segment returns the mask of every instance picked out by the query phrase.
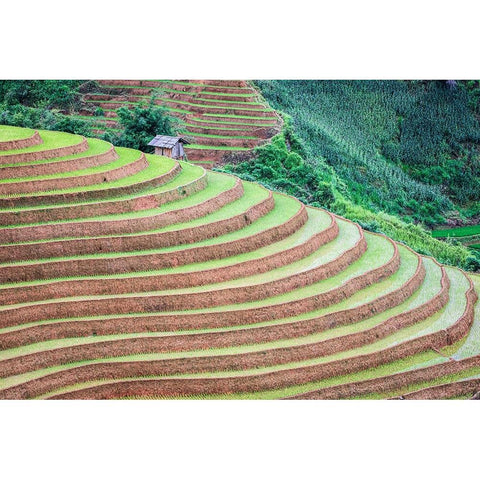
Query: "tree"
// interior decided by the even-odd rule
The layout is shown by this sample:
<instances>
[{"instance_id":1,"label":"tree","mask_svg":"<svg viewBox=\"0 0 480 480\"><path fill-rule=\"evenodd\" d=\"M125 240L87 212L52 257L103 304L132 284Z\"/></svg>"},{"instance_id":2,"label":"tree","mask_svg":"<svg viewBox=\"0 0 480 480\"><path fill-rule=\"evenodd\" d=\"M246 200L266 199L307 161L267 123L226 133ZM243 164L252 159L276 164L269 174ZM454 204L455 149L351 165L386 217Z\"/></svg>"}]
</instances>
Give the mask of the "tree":
<instances>
[{"instance_id":1,"label":"tree","mask_svg":"<svg viewBox=\"0 0 480 480\"><path fill-rule=\"evenodd\" d=\"M118 145L141 150L148 153L152 152L153 148L147 145L155 135L175 135L175 130L174 126L175 120L170 117L165 109L157 106L150 102L147 106L136 106L133 110L123 107L117 110L120 124L125 128L117 141L113 141Z\"/></svg>"}]
</instances>

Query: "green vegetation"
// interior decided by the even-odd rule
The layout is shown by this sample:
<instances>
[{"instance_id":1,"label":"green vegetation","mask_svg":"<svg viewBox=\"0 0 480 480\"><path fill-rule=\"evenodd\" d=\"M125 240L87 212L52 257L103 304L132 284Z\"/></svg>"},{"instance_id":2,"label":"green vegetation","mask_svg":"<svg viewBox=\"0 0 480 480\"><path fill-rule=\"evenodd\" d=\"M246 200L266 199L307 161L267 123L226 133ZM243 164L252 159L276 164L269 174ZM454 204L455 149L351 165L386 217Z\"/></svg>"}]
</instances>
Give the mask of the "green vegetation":
<instances>
[{"instance_id":1,"label":"green vegetation","mask_svg":"<svg viewBox=\"0 0 480 480\"><path fill-rule=\"evenodd\" d=\"M12 164L2 164L3 167L34 165L46 163L51 163L60 162L73 159L92 156L104 153L108 151L111 147L110 144L101 140L92 138L87 139L88 148L86 151L79 153L65 156L61 157L55 157L49 160L41 159L36 160L28 162L16 162ZM42 134L43 138L48 138L48 134L57 134L60 132L48 132L46 131ZM1 129L0 131L0 139L1 137ZM78 142L81 140L78 138ZM40 144L44 146L44 143Z\"/></svg>"},{"instance_id":2,"label":"green vegetation","mask_svg":"<svg viewBox=\"0 0 480 480\"><path fill-rule=\"evenodd\" d=\"M81 134L86 136L97 136L119 146L140 149L148 154L154 150L146 144L157 134L175 135L176 119L167 114L167 109L156 106L152 103L122 102L126 104L137 105L132 111L124 107L117 110L111 110L98 107L91 111L92 115L78 115L79 111L84 108L91 109L91 101L85 101L82 96L85 92L101 88L94 82L90 81L37 80L39 81L0 81L0 124ZM103 116L109 111L115 111L118 117L113 118L120 123L121 128L107 128L100 122L113 119ZM103 129L106 133L95 135L95 129ZM102 101L102 103L119 103L114 101Z\"/></svg>"},{"instance_id":3,"label":"green vegetation","mask_svg":"<svg viewBox=\"0 0 480 480\"><path fill-rule=\"evenodd\" d=\"M147 145L155 135L175 135L175 126L177 122L168 115L165 109L154 105L153 100L148 104L140 104L131 110L126 107L122 107L117 110L118 120L123 129L120 133L106 132L102 138L116 145L137 149L151 154L155 149Z\"/></svg>"},{"instance_id":4,"label":"green vegetation","mask_svg":"<svg viewBox=\"0 0 480 480\"><path fill-rule=\"evenodd\" d=\"M246 151L251 149L243 147L225 146L214 146L210 145L194 144L190 144L185 146L185 149L194 149L215 150L221 150L242 151Z\"/></svg>"},{"instance_id":5,"label":"green vegetation","mask_svg":"<svg viewBox=\"0 0 480 480\"><path fill-rule=\"evenodd\" d=\"M443 365L479 354L480 302L476 304L473 322L467 311L470 278L458 268L440 266L434 259L419 256L404 245L396 245L383 235L363 231L354 223L310 205L304 210L298 199L278 192L288 192L312 205L323 206L357 218L371 231L390 231L401 240L463 262L468 261L467 250L453 238L442 244L419 225L409 224L391 214L353 203L349 186L330 165L311 162L307 148L287 119L284 130L269 143L257 148L254 161L225 166L225 170L277 189L273 195L259 184L243 180L235 196L225 195L239 180L233 176L220 174L183 161L176 175L157 187L146 181L161 176L176 164L173 159L147 154L148 168L118 180L79 188L78 192L106 189L102 195L88 195L89 200L63 198L62 192L77 191L76 187L45 196L40 190L24 195L31 205L18 206L13 198L0 213L3 231L0 306L1 366L6 366L0 382L0 397L48 398L57 393L83 394L82 389L124 381L182 379L163 391L161 380L154 385L158 396L199 392L195 398L280 398L321 388L439 365L436 378L424 384L406 385L400 392L479 374L480 364L470 363L459 374L449 375ZM30 177L1 179L0 184L105 171L141 158L139 150L117 147L119 157L99 166L82 164L77 171L46 174L40 164L60 161L35 155ZM39 152L79 141L79 136L42 130L43 144L23 150ZM88 141L88 151L65 157L72 159L106 151L110 144L97 139ZM416 339L434 332L444 347L434 351L429 341L420 347ZM462 339L449 346L448 333L462 318ZM115 186L136 184L134 194L115 197ZM450 281L442 306L436 303L445 273ZM384 351L406 342L415 348L405 353ZM249 211L268 200L270 206L253 219ZM19 138L19 129L2 127L6 138ZM121 198L127 200L117 212L107 204ZM186 186L201 179L197 191L190 192ZM130 389L128 395L140 395L149 389ZM135 371L124 370L125 362L135 363ZM191 388L194 378L208 381L199 384ZM471 275L478 290L480 276ZM126 395L120 386L112 395ZM210 395L218 386L223 395ZM223 231L209 227L217 221ZM75 375L83 365L85 377ZM141 133L132 127L132 139ZM351 397L362 393L352 388Z\"/></svg>"},{"instance_id":6,"label":"green vegetation","mask_svg":"<svg viewBox=\"0 0 480 480\"><path fill-rule=\"evenodd\" d=\"M309 161L329 164L348 187L348 198L357 204L373 210L383 210L391 214L400 215L403 219L421 221L430 224L441 223L445 215L456 206L462 206L477 200L480 187L480 165L476 149L480 139L478 122L469 107L469 97L462 84L452 89L444 82L368 81L257 81L257 85L273 107L291 115L296 130L305 143Z\"/></svg>"},{"instance_id":7,"label":"green vegetation","mask_svg":"<svg viewBox=\"0 0 480 480\"><path fill-rule=\"evenodd\" d=\"M34 129L8 127L0 125L0 142L24 139L31 137L34 133Z\"/></svg>"},{"instance_id":8,"label":"green vegetation","mask_svg":"<svg viewBox=\"0 0 480 480\"><path fill-rule=\"evenodd\" d=\"M293 131L292 123L287 117L283 132L274 137L271 143L255 148L255 159L251 161L241 162L234 165L228 164L217 170L234 174L243 179L258 182L270 189L287 193L296 197L304 203L328 209L358 223L367 230L383 233L397 241L404 243L420 253L433 256L441 262L471 270L480 269L480 260L475 253L459 244L449 244L433 238L423 226L405 222L396 216L380 211L376 212L355 204L348 197L348 187L335 173L332 167L323 162L315 164L308 160L308 152L305 145Z\"/></svg>"},{"instance_id":9,"label":"green vegetation","mask_svg":"<svg viewBox=\"0 0 480 480\"><path fill-rule=\"evenodd\" d=\"M436 238L451 237L463 237L467 236L480 235L480 225L473 225L469 226L447 229L441 229L432 231L432 236Z\"/></svg>"},{"instance_id":10,"label":"green vegetation","mask_svg":"<svg viewBox=\"0 0 480 480\"><path fill-rule=\"evenodd\" d=\"M20 104L10 105L0 102L0 124L5 125L24 127L35 129L39 129L59 131L79 134L87 136L92 136L92 123L86 120L66 115L61 114L56 111L45 108L40 108L28 107Z\"/></svg>"},{"instance_id":11,"label":"green vegetation","mask_svg":"<svg viewBox=\"0 0 480 480\"><path fill-rule=\"evenodd\" d=\"M51 149L76 145L80 144L82 140L81 136L68 134L63 132L53 131L39 131L42 139L42 143L33 146L15 150L1 151L0 156L7 156L12 154L21 153L37 152Z\"/></svg>"},{"instance_id":12,"label":"green vegetation","mask_svg":"<svg viewBox=\"0 0 480 480\"><path fill-rule=\"evenodd\" d=\"M81 95L78 89L86 82L81 80L2 80L0 83L0 98L5 105L12 106L19 104L31 107L43 109L50 109L54 108L66 110L73 110L81 104Z\"/></svg>"}]
</instances>

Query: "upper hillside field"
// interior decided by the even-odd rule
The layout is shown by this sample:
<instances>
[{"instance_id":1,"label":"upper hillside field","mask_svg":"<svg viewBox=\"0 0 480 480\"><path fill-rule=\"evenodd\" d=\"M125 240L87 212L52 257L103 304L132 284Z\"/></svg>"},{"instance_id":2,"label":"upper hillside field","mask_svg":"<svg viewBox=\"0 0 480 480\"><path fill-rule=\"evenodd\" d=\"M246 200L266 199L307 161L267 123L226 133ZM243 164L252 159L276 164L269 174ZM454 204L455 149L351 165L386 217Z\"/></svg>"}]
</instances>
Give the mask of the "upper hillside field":
<instances>
[{"instance_id":1,"label":"upper hillside field","mask_svg":"<svg viewBox=\"0 0 480 480\"><path fill-rule=\"evenodd\" d=\"M480 169L477 150L480 143L480 129L468 84L461 81L453 88L444 82L426 81L272 81L255 81L266 100L276 109L290 115L297 132L304 142L311 160L322 161L331 166L341 181L345 182L349 197L358 205L430 224L442 223L452 210L471 206L472 202L477 202L480 189Z\"/></svg>"},{"instance_id":2,"label":"upper hillside field","mask_svg":"<svg viewBox=\"0 0 480 480\"><path fill-rule=\"evenodd\" d=\"M117 80L101 80L99 84L99 91L84 95L85 109L81 112L83 120L89 117L98 127L97 133L103 132L105 128L121 128L117 112L119 108L132 109L146 102L153 101L179 120L178 134L187 138L190 143L184 147L189 161L200 164L206 168L211 168L222 162L223 158L238 154L252 153L253 148L271 138L282 122L274 111L260 98L257 91L245 81L232 82L228 81L153 81L137 82ZM232 125L236 125L236 130L228 130ZM267 126L272 128L258 128Z\"/></svg>"}]
</instances>

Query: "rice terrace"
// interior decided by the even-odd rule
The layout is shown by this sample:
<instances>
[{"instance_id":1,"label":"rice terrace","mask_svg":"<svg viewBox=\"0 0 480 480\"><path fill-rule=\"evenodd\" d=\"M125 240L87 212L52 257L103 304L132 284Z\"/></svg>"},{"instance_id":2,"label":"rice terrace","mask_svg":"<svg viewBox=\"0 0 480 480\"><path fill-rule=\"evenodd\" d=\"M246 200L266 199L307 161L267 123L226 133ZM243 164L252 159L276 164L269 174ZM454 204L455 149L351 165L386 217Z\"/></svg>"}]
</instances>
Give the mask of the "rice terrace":
<instances>
[{"instance_id":1,"label":"rice terrace","mask_svg":"<svg viewBox=\"0 0 480 480\"><path fill-rule=\"evenodd\" d=\"M354 82L203 80L94 80L85 81L0 81L0 399L470 399L480 393L480 212L476 180L480 179L478 105L470 102L480 90L479 82ZM418 137L419 125L447 122L437 135ZM448 235L471 238L467 245L454 239L440 240ZM459 179L469 174L464 190Z\"/></svg>"}]
</instances>

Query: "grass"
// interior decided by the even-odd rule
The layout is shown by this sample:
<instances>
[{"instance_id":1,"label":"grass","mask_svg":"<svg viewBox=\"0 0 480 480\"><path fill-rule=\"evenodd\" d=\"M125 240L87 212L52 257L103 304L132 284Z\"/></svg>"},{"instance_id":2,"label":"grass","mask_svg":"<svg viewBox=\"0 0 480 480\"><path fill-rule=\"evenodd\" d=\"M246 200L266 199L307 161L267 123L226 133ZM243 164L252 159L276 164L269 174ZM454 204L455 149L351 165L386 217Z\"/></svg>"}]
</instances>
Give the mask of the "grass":
<instances>
[{"instance_id":1,"label":"grass","mask_svg":"<svg viewBox=\"0 0 480 480\"><path fill-rule=\"evenodd\" d=\"M414 382L405 387L398 389L389 390L381 392L376 392L355 397L353 399L362 399L366 400L373 399L379 399L395 397L409 393L418 390L447 383L451 383L473 377L478 378L480 375L480 366L478 367L472 367L453 374L441 375L433 379L423 382Z\"/></svg>"},{"instance_id":2,"label":"grass","mask_svg":"<svg viewBox=\"0 0 480 480\"><path fill-rule=\"evenodd\" d=\"M60 157L56 157L48 160L42 159L22 163L18 162L11 164L4 164L0 165L0 169L2 168L22 166L33 165L38 165L42 164L59 162L64 161L87 157L104 153L108 151L112 147L109 143L98 139L90 138L88 140L87 138L88 148L86 151L79 153L71 155ZM38 179L40 177L36 176L30 178L34 180ZM25 180L26 177L22 178Z\"/></svg>"},{"instance_id":3,"label":"grass","mask_svg":"<svg viewBox=\"0 0 480 480\"><path fill-rule=\"evenodd\" d=\"M440 229L432 231L432 236L436 238L457 237L471 236L476 235L480 235L480 225L473 225L469 226L447 229Z\"/></svg>"},{"instance_id":4,"label":"grass","mask_svg":"<svg viewBox=\"0 0 480 480\"><path fill-rule=\"evenodd\" d=\"M200 396L200 398L277 398L316 389L325 386L342 383L346 381L356 381L397 372L427 362L440 362L445 359L431 350L420 354L372 369L345 376L327 379L319 382L313 382L309 384L300 385L269 392L260 392L234 395L206 396ZM98 363L100 360L76 362L74 364L52 367L6 379L2 382L4 387L44 375L56 371L64 370L67 368L87 364ZM297 363L280 366L282 367L272 367L257 369L250 371L237 372L242 376L248 373L255 374L264 371L274 371L285 368L293 368ZM109 360L112 361L119 361L147 359L153 355L144 355L136 356L120 357ZM232 372L217 372L212 374L192 375L188 375L189 377L204 376L214 376L219 377L232 375ZM308 364L315 364L316 360L311 362L304 362L299 365ZM394 335L389 338L388 343L392 343L392 339L399 335ZM330 360L334 359L337 355L325 357ZM365 347L360 349L356 349L356 353L360 350L366 351ZM71 386L67 389L78 388L78 386ZM376 343L385 343L385 340ZM92 383L103 383L101 381ZM429 285L429 281L424 285ZM152 356L156 357L157 353Z\"/></svg>"},{"instance_id":5,"label":"grass","mask_svg":"<svg viewBox=\"0 0 480 480\"><path fill-rule=\"evenodd\" d=\"M87 115L71 115L72 118L83 120L91 121L95 123L96 122L114 121L118 123L115 119L108 117L101 116ZM103 126L103 124L99 123L99 126Z\"/></svg>"},{"instance_id":6,"label":"grass","mask_svg":"<svg viewBox=\"0 0 480 480\"><path fill-rule=\"evenodd\" d=\"M63 147L72 146L81 143L82 139L80 135L53 131L39 130L39 133L43 141L43 143L29 147L14 150L0 151L0 157L8 155L43 151Z\"/></svg>"},{"instance_id":7,"label":"grass","mask_svg":"<svg viewBox=\"0 0 480 480\"><path fill-rule=\"evenodd\" d=\"M208 126L198 125L183 123L181 126L185 128L199 128L203 129L220 130L225 130L226 132L233 131L244 131L247 129L243 128L239 128L240 125L247 125L245 124L239 124L238 123L236 127L227 127L221 125L223 124L219 124L219 126ZM193 135L197 135L190 132L187 132ZM254 129L251 130L254 131ZM233 137L228 137L231 138Z\"/></svg>"},{"instance_id":8,"label":"grass","mask_svg":"<svg viewBox=\"0 0 480 480\"><path fill-rule=\"evenodd\" d=\"M256 92L252 91L252 93L235 93L215 92L202 91L197 95L201 96L199 95L206 96L204 95L213 96L217 96L234 97L232 96L239 97L248 97L255 96ZM173 91L178 92L178 89Z\"/></svg>"},{"instance_id":9,"label":"grass","mask_svg":"<svg viewBox=\"0 0 480 480\"><path fill-rule=\"evenodd\" d=\"M164 92L187 95L194 97L209 96L216 97L220 96L225 97L242 97L246 98L255 96L255 92L247 93L232 93L218 92L198 91L200 92L192 91L187 91L183 92L178 90L164 87L156 87L157 90L162 90L160 91Z\"/></svg>"},{"instance_id":10,"label":"grass","mask_svg":"<svg viewBox=\"0 0 480 480\"><path fill-rule=\"evenodd\" d=\"M245 185L245 195L210 214L180 223L176 223L165 226L161 228L154 228L146 231L122 234L121 237L127 237L148 234L148 235L173 231L180 231L184 229L192 228L228 219L245 212L253 206L259 203L267 197L269 191L263 190L252 184L250 185ZM83 237L81 237L41 240L28 243L41 244L48 243L52 241L65 240L75 240ZM137 214L137 218L150 215L145 215L144 211L130 213L130 218L136 218L132 216ZM118 234L90 237L88 238L103 238L118 237ZM94 217L94 221L101 221L98 217ZM121 216L117 216L116 219L121 218ZM152 209L149 213L152 214Z\"/></svg>"},{"instance_id":11,"label":"grass","mask_svg":"<svg viewBox=\"0 0 480 480\"><path fill-rule=\"evenodd\" d=\"M60 208L66 208L74 206L88 205L100 203L105 203L121 201L126 201L143 196L160 194L167 191L174 190L198 179L203 175L203 169L187 162L179 162L182 166L180 173L174 177L171 181L159 186L145 188L134 194L122 195L117 195L104 199L98 199L67 203L60 202L49 205L39 205L4 209L0 210L0 213L7 212L46 210ZM156 175L152 175L153 179L159 174L168 172L174 165L174 161L169 158L156 156L158 160L160 157L164 162L160 167ZM135 179L140 175L136 174L128 178L132 179L132 185L136 185ZM147 160L155 155L147 155Z\"/></svg>"},{"instance_id":12,"label":"grass","mask_svg":"<svg viewBox=\"0 0 480 480\"><path fill-rule=\"evenodd\" d=\"M128 256L135 255L142 255L156 253L164 253L202 246L221 243L223 242L237 240L241 238L245 238L269 227L271 222L272 226L284 221L297 212L300 206L298 202L286 197L282 198L279 195L276 201L276 208L266 215L242 229L231 232L225 235L204 240L193 244L179 245L152 250L145 251L125 252ZM34 264L39 263L44 263L74 259L116 258L126 256L121 252L119 253L101 253L93 255L81 256L74 256L43 259L33 262ZM15 264L29 265L29 262L16 262ZM259 193L267 191L257 187ZM175 225L170 227L172 229L176 227ZM188 225L193 224L188 221Z\"/></svg>"},{"instance_id":13,"label":"grass","mask_svg":"<svg viewBox=\"0 0 480 480\"><path fill-rule=\"evenodd\" d=\"M26 128L16 127L10 126L0 125L0 143L2 142L25 139L30 137L34 134L35 130Z\"/></svg>"},{"instance_id":14,"label":"grass","mask_svg":"<svg viewBox=\"0 0 480 480\"><path fill-rule=\"evenodd\" d=\"M60 196L67 193L85 192L112 189L127 186L134 185L151 180L169 171L172 167L171 159L154 155L147 155L148 167L133 175L127 176L117 180L91 185L58 190L21 194L22 197L41 197L42 195L53 194ZM121 147L115 148L121 157L125 152L130 150L132 155L138 155L138 151ZM11 198L16 195L5 195L0 198Z\"/></svg>"},{"instance_id":15,"label":"grass","mask_svg":"<svg viewBox=\"0 0 480 480\"><path fill-rule=\"evenodd\" d=\"M162 80L161 82L165 84L172 84L185 85L189 86L189 85L193 86L212 87L221 88L232 89L245 90L251 88L247 86L245 87L224 87L213 85L208 85L203 83L199 83L182 81L166 80Z\"/></svg>"},{"instance_id":16,"label":"grass","mask_svg":"<svg viewBox=\"0 0 480 480\"><path fill-rule=\"evenodd\" d=\"M261 120L264 122L269 119L273 120L271 125L275 125L277 120L277 117L262 117L243 115L226 114L208 113L203 113L202 115L206 117L210 117L234 119L237 118L254 120L256 119ZM272 112L274 111L273 109Z\"/></svg>"},{"instance_id":17,"label":"grass","mask_svg":"<svg viewBox=\"0 0 480 480\"><path fill-rule=\"evenodd\" d=\"M203 292L227 288L241 288L246 286L255 285L261 286L272 281L285 279L293 275L305 272L327 263L339 257L342 253L353 245L358 238L351 234L352 229L350 224L344 224L342 228L341 234L333 241L323 246L310 255L297 261L275 269L269 272L252 275L222 282L185 288L175 289L175 294L185 294ZM148 296L154 292L141 293L137 293L116 295L110 295L97 297L91 296L85 297L81 297L83 299L129 297L133 296L137 297ZM155 295L169 295L169 290L162 291L160 283ZM13 306L0 306L0 310L7 310L28 304L17 304ZM56 299L33 303L56 303Z\"/></svg>"},{"instance_id":18,"label":"grass","mask_svg":"<svg viewBox=\"0 0 480 480\"><path fill-rule=\"evenodd\" d=\"M271 123L254 123L232 122L225 122L227 121L218 122L213 120L198 118L194 118L195 122L203 123L216 124L219 126L217 127L213 127L205 126L205 128L222 128L226 125L229 126L234 125L240 127L246 126L265 127L270 127L275 126L275 120ZM223 117L219 115L215 115L215 117ZM234 118L239 116L233 116L228 118ZM197 125L190 125L193 126L199 126ZM239 118L244 118L243 116Z\"/></svg>"},{"instance_id":19,"label":"grass","mask_svg":"<svg viewBox=\"0 0 480 480\"><path fill-rule=\"evenodd\" d=\"M220 378L230 376L244 376L277 371L309 365L316 365L373 351L390 345L402 337L403 330L372 344L343 352L338 352L334 354L303 361L239 371L206 372L199 374L193 374L171 375L159 378L206 377L215 377ZM306 336L300 339L288 340L277 342L272 342L268 344L217 349L213 349L206 351L176 352L167 354L163 353L124 356L99 360L76 362L66 368L83 364L99 363L101 361L127 361L150 360L164 358L185 358L223 354L246 353L246 352L263 350L267 348L276 348L283 345L302 344L306 343ZM310 341L324 339L333 333L328 331L309 337ZM433 358L438 359L439 355L427 355L429 361ZM405 368L406 361L396 363ZM52 367L38 372L44 373L56 367ZM316 382L316 387L327 382L328 381ZM359 374L368 375L369 370L365 370ZM22 347L27 349L22 352L30 352L29 348L34 346ZM58 366L57 369L65 369L65 366ZM413 300L419 302L418 296ZM345 330L348 326L336 331ZM379 315L389 315L385 312ZM372 322L372 318L366 322ZM87 341L91 343L92 338ZM95 337L94 341L100 337ZM82 342L82 338L77 340ZM331 381L335 379L327 379ZM310 384L310 388L314 385Z\"/></svg>"},{"instance_id":20,"label":"grass","mask_svg":"<svg viewBox=\"0 0 480 480\"><path fill-rule=\"evenodd\" d=\"M406 281L410 279L416 267L416 263L409 263L408 257L405 257L407 261L396 273L378 283L369 286L359 291L350 297L336 304L294 316L265 321L239 325L211 328L197 328L193 330L185 330L165 331L161 334L166 336L173 335L202 333L227 332L239 330L250 330L255 331L255 329L274 326L296 324L309 320L333 313L356 308L376 298L380 295L384 295L403 285ZM97 317L89 317L69 319L62 319L38 321L23 325L8 327L1 329L1 333L24 329L29 326L42 325L67 321L83 321L105 319L109 316L99 316ZM334 331L346 333L348 328L360 328L353 326L347 326L345 327L339 327ZM409 254L405 249L402 253L402 259L404 254ZM395 311L391 308L386 314ZM433 278L434 272L428 274ZM137 318L139 314L134 315Z\"/></svg>"},{"instance_id":21,"label":"grass","mask_svg":"<svg viewBox=\"0 0 480 480\"><path fill-rule=\"evenodd\" d=\"M215 349L177 353L177 352L153 354L157 359L168 358L181 358L195 356L200 356L221 355L225 353L234 354L258 351L262 351L266 349L298 345L320 341L332 337L332 331L327 331L305 337L288 339L262 344L247 345ZM84 338L66 339L48 341L8 350L6 350L0 355L0 359L11 358L14 356L32 353L52 348L57 348L88 343L93 343L102 341L129 338L136 338L148 336L162 336L163 333L145 333L141 334L113 335ZM277 297L267 300L252 302L249 305L261 304L277 298ZM296 291L289 294L279 296L285 298L295 296ZM152 354L145 354L150 359ZM328 285L328 280L324 282ZM319 286L323 283L319 281ZM200 287L200 289L205 289L205 287ZM140 357L145 358L144 354ZM377 240L382 237L376 237ZM138 355L133 356L138 358Z\"/></svg>"},{"instance_id":22,"label":"grass","mask_svg":"<svg viewBox=\"0 0 480 480\"><path fill-rule=\"evenodd\" d=\"M0 179L0 185L5 184L13 184L33 181L37 181L53 179L64 179L68 178L93 175L99 173L106 173L112 170L120 168L130 164L140 159L141 157L141 152L129 149L119 149L119 154L118 158L113 160L109 163L83 169L63 172L45 175L41 175L26 177ZM41 193L40 189L35 193ZM90 156L90 152L86 152Z\"/></svg>"},{"instance_id":23,"label":"grass","mask_svg":"<svg viewBox=\"0 0 480 480\"><path fill-rule=\"evenodd\" d=\"M126 212L124 213L83 218L78 218L48 222L44 222L33 224L21 224L22 227L28 226L51 225L67 223L98 222L103 222L132 219L147 217L198 205L205 201L212 199L223 192L233 187L236 178L219 175L212 172L207 172L208 182L207 187L193 194L176 201L169 202L153 209ZM191 168L184 170L175 178L175 182L196 179L199 173L201 173L200 169ZM10 225L6 228L19 227L14 225ZM163 188L170 185L170 181Z\"/></svg>"},{"instance_id":24,"label":"grass","mask_svg":"<svg viewBox=\"0 0 480 480\"><path fill-rule=\"evenodd\" d=\"M277 281L281 284L291 276L302 275L337 259L355 244L359 237L357 226L338 218L339 235L306 256L268 271L218 282L214 275L203 285L168 290L162 287L162 276L203 272L251 261L261 262L270 255L278 255L309 240L330 225L330 217L322 210L308 208L308 222L287 238L235 256L150 271L148 263L140 271L109 275L57 278L1 285L0 289L19 288L38 285L51 285L83 279L102 280L158 276L157 290L103 295L80 295L64 298L49 298L2 306L3 315L22 307L60 303L73 305L66 318L51 318L13 326L0 329L0 334L28 329L37 325L51 325L74 322L79 326L92 320L149 318L175 315L178 319L177 331L119 333L97 336L43 340L41 334L32 343L0 352L0 360L61 348L111 341L150 337L190 336L194 340L200 334L217 334L224 332L250 331L253 335L242 344L180 352L164 350L116 357L108 353L100 353L99 358L68 363L68 355L62 364L0 379L0 389L78 366L129 361L136 362L170 359L188 359L194 364L197 358L238 355L319 344L313 358L292 362L287 359L272 360L273 364L243 370L217 371L140 378L204 378L245 377L345 360L354 356L371 354L417 337L448 328L454 324L465 311L469 282L462 271L447 266L446 271L451 281L448 303L444 308L425 319L366 345L346 350L341 348L331 354L322 353L321 342L363 332L381 325L390 318L426 303L440 290L441 269L430 257L422 260L426 270L425 280L413 294L382 312L372 310L367 317L346 325L335 326L323 331L310 331L306 336L298 330L302 323L327 315L334 320L339 312L358 308L392 292L413 278L420 259L404 246L398 245L401 262L397 271L334 303L289 317L281 316L282 306L306 298L313 298L331 291L342 291L347 283L387 263L392 257L395 248L382 236L366 232L367 252L334 275L305 286L298 286L281 294L281 288L268 298L262 291L262 285ZM480 302L476 306L476 319L470 331L460 342L443 349L443 355L430 350L375 368L304 384L263 392L220 395L200 395L189 398L278 398L338 384L406 371L445 362L447 355L459 359L480 353ZM241 289L256 286L257 296L251 301L213 306L207 302L205 308L143 313L141 305L129 313L75 317L75 302L110 299L158 297L187 294L199 294L205 296L220 289ZM177 252L235 241L241 245L242 240L280 225L299 212L300 205L294 198L274 193L275 206L272 210L247 226L218 237L210 238L192 244L178 245L145 251L103 253L15 262L4 265L32 266L61 260L108 259ZM131 220L198 205L233 187L236 178L212 172L207 172L208 185L201 191L154 209L47 223L60 224L71 222ZM130 233L124 236L179 231L225 220L243 213L267 197L267 191L255 184L244 182L244 195L211 213L183 222L144 232ZM204 173L201 168L182 161L182 172L162 186L142 189L142 195L171 191L199 178ZM148 154L149 167L146 176L133 175L126 181L134 183L169 170L174 165L171 160ZM206 328L201 324L182 328L182 320L199 313L219 319L219 328ZM254 333L260 328L273 328L280 333L285 325L292 328L277 339L255 343ZM59 393L126 379L107 380L101 379L76 384L54 391ZM248 323L229 326L222 320L222 315L236 314L249 319ZM103 166L76 171L70 174L57 174L34 179L70 176L102 171ZM449 381L480 373L480 366L478 370L466 371L459 376L440 377L434 382ZM275 308L275 315L267 315L268 320L256 321L257 309ZM76 156L85 156L106 147L104 142L89 141L89 151ZM132 151L120 148L121 158L107 165L123 165ZM66 202L46 208L58 208L73 206ZM480 290L480 277L471 276L476 286ZM36 211L39 207L3 211ZM52 240L42 240L20 244L46 243ZM94 202L80 202L73 205L88 205ZM131 199L130 194L115 198ZM107 238L113 235L101 235L97 238ZM92 308L91 313L100 312Z\"/></svg>"},{"instance_id":25,"label":"grass","mask_svg":"<svg viewBox=\"0 0 480 480\"><path fill-rule=\"evenodd\" d=\"M222 140L227 139L254 139L254 140L258 139L258 137L252 136L239 136L231 135L233 136L216 135L210 134L194 133L186 131L184 132L180 132L180 135L197 137L204 138L209 138Z\"/></svg>"},{"instance_id":26,"label":"grass","mask_svg":"<svg viewBox=\"0 0 480 480\"><path fill-rule=\"evenodd\" d=\"M160 275L184 273L194 271L209 270L223 267L252 260L260 260L265 257L279 253L289 248L292 248L305 242L314 234L326 228L329 224L329 218L322 211L312 211L309 221L295 233L283 240L279 241L258 249L252 252L243 253L233 257L212 260L205 262L184 265L177 267L159 270L100 276L95 276L96 279L129 278L141 275L142 276ZM73 279L88 279L94 277L70 277L68 278L60 278L53 280L21 282L14 284L8 284L0 285L0 288L18 287L72 280Z\"/></svg>"},{"instance_id":27,"label":"grass","mask_svg":"<svg viewBox=\"0 0 480 480\"><path fill-rule=\"evenodd\" d=\"M165 92L186 95L191 96L195 100L200 100L215 103L231 103L249 105L263 105L262 103L254 101L244 101L246 102L235 100L226 100L215 98L219 96L234 97L251 97L255 94L251 93L243 94L227 94L216 92L211 93L209 92L181 92L178 90L159 87L159 89ZM206 98L199 98L205 95L209 95L213 97L212 99Z\"/></svg>"},{"instance_id":28,"label":"grass","mask_svg":"<svg viewBox=\"0 0 480 480\"><path fill-rule=\"evenodd\" d=\"M183 101L176 99L161 98L157 100L159 101L195 107L200 107L206 109L217 109L224 110L226 109L242 111L256 111L271 112L275 112L270 108L258 109L254 109L246 107L233 106L218 106L202 104L196 104L191 102ZM248 106L248 102L231 102L240 105L246 103ZM256 103L254 103L260 105L262 104ZM108 103L107 101L103 103Z\"/></svg>"}]
</instances>

